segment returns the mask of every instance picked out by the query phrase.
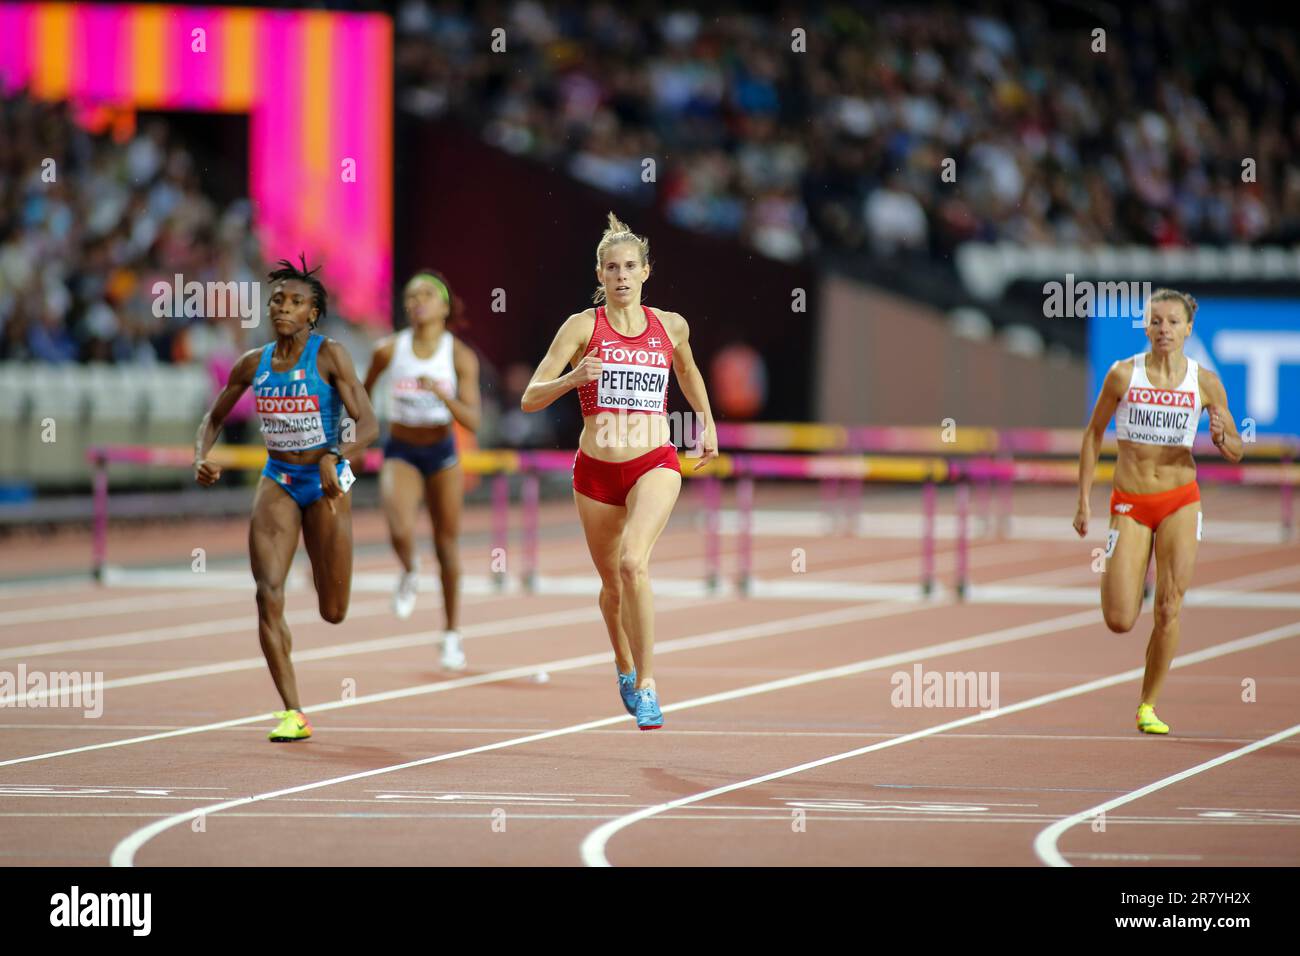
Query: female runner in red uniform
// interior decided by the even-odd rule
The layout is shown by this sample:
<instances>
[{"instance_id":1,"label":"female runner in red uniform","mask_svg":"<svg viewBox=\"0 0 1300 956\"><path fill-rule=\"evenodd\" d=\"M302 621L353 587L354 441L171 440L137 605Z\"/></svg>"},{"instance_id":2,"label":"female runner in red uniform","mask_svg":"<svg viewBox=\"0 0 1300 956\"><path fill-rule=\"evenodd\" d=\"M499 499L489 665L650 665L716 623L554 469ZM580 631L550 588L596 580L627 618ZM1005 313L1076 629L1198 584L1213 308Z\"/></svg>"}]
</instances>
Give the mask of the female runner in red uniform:
<instances>
[{"instance_id":1,"label":"female runner in red uniform","mask_svg":"<svg viewBox=\"0 0 1300 956\"><path fill-rule=\"evenodd\" d=\"M1105 568L1101 582L1101 604L1106 624L1116 634L1131 631L1141 610L1145 576L1154 540L1157 577L1153 629L1147 648L1145 671L1137 717L1138 731L1165 735L1170 729L1153 710L1179 642L1179 610L1190 582L1201 535L1201 506L1192 447L1202 409L1209 410L1211 438L1225 459L1239 462L1244 452L1219 377L1184 355L1184 342L1190 333L1197 306L1190 294L1160 288L1149 298L1146 331L1151 350L1112 364L1084 435L1080 459L1078 508L1073 524L1080 537L1086 536L1090 514L1089 496L1106 423L1115 415L1119 451L1114 472Z\"/></svg>"},{"instance_id":2,"label":"female runner in red uniform","mask_svg":"<svg viewBox=\"0 0 1300 956\"><path fill-rule=\"evenodd\" d=\"M300 270L284 259L269 276L273 282L268 312L276 341L243 354L198 429L194 459L195 481L207 487L219 480L221 467L205 459L232 408L250 386L269 455L255 493L249 531L249 544L262 650L285 709L275 714L281 723L268 734L272 742L307 740L313 731L300 705L290 652L292 640L285 616L285 582L301 533L311 564L321 618L331 623L342 623L348 608L352 578L351 471L348 459L362 452L378 436L378 423L346 349L314 331L327 309L327 291L303 260ZM344 427L341 408L352 418L355 427Z\"/></svg>"},{"instance_id":3,"label":"female runner in red uniform","mask_svg":"<svg viewBox=\"0 0 1300 956\"><path fill-rule=\"evenodd\" d=\"M648 567L651 550L666 524L681 488L680 464L670 437L666 410L668 367L674 368L682 392L702 421L697 470L718 454L716 432L704 380L691 355L688 324L680 314L642 306L641 289L650 275L649 244L611 214L596 253L597 307L570 316L561 327L520 400L524 413L541 410L572 389L578 389L584 422L573 470L574 495L588 547L602 582L599 603L613 648L622 703L643 731L658 728L663 722L653 671L653 609Z\"/></svg>"}]
</instances>

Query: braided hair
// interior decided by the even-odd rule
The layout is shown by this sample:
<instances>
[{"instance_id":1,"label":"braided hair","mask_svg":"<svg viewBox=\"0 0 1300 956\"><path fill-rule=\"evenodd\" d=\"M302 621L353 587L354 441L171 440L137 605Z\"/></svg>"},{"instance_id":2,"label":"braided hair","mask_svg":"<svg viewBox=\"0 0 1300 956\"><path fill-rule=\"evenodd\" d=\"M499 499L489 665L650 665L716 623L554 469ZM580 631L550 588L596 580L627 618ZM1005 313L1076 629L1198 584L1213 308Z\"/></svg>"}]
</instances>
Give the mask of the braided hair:
<instances>
[{"instance_id":1,"label":"braided hair","mask_svg":"<svg viewBox=\"0 0 1300 956\"><path fill-rule=\"evenodd\" d=\"M328 294L324 286L316 276L321 266L308 270L304 254L300 252L301 269L285 258L277 261L277 268L268 273L268 277L273 281L297 280L305 283L310 287L312 294L312 306L318 311L317 319L311 323L314 330L320 320L326 317L327 313Z\"/></svg>"}]
</instances>

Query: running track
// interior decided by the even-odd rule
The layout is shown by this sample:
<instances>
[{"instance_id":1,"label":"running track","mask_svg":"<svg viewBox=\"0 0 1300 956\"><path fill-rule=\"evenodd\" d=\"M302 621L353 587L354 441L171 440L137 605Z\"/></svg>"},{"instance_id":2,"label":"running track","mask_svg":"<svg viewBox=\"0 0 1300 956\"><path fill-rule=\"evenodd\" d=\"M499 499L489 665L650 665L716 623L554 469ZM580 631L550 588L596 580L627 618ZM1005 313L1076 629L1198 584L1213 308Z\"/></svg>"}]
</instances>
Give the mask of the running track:
<instances>
[{"instance_id":1,"label":"running track","mask_svg":"<svg viewBox=\"0 0 1300 956\"><path fill-rule=\"evenodd\" d=\"M163 586L98 587L78 581L0 589L0 669L103 671L107 686L103 716L87 720L79 709L0 707L0 854L7 865L846 865L1296 865L1300 860L1300 548L1287 544L1203 542L1193 590L1280 597L1281 606L1197 606L1185 610L1180 655L1158 710L1174 731L1167 739L1138 736L1132 725L1150 613L1129 636L1108 633L1094 603L1008 603L659 595L657 669L667 726L641 734L619 706L604 630L590 595L467 595L463 614L471 671L444 675L434 665L441 612L437 594L426 592L411 621L394 620L382 585L396 565L384 551L373 515L358 516L358 583L348 621L336 627L320 622L310 586L288 592L299 685L317 736L304 745L266 743L275 697L257 647L251 587L214 588L202 574ZM915 582L919 545L910 539L788 534L755 538L754 573L764 581ZM1090 550L1103 534L1088 540L977 540L970 555L976 585L1095 589ZM891 674L922 669L997 674L1001 709L893 707ZM247 572L237 555L244 523L136 534L117 550L189 571L190 547L210 545L214 571ZM544 508L540 569L554 579L590 574L569 504ZM663 580L699 577L701 542L684 505L657 547L652 575ZM462 556L468 574L486 566L488 515L469 513ZM951 580L951 542L938 542L940 580ZM790 571L794 547L806 549L807 573ZM1255 702L1243 702L1243 681L1253 681ZM1032 510L1049 498L1017 497ZM85 544L72 538L61 561Z\"/></svg>"}]
</instances>

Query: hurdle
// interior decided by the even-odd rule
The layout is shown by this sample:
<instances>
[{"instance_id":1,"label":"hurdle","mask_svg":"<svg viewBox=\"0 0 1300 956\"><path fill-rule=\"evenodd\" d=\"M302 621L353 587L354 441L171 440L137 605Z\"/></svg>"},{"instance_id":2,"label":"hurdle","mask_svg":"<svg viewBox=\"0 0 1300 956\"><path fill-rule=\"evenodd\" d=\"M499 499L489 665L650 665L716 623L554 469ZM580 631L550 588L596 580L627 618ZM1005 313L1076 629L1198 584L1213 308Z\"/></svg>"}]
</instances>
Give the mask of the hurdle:
<instances>
[{"instance_id":1,"label":"hurdle","mask_svg":"<svg viewBox=\"0 0 1300 956\"><path fill-rule=\"evenodd\" d=\"M932 598L937 591L935 549L938 485L953 485L956 532L954 589L959 600L965 600L970 589L971 483L1062 485L1077 482L1076 462L1046 459L1019 460L1010 457L1005 446L990 445L999 453L994 457L909 456L866 454L777 454L746 452L726 452L696 471L698 453L678 452L683 476L702 483L704 583L707 594L722 591L721 543L722 481L730 478L735 485L737 545L734 585L741 596L754 593L753 557L755 481L764 479L847 483L859 487L871 482L921 486L921 545L918 596ZM510 475L521 475L522 532L521 583L527 593L538 591L541 481L544 475L571 472L574 451L472 450L461 455L465 472L490 477L492 573L495 590L506 590L508 575L505 559L510 533ZM114 461L190 470L194 450L185 446L106 446L90 448L86 454L93 466L94 508L92 542L92 574L102 584L107 563L109 504L108 466ZM1199 464L1200 479L1225 484L1277 487L1283 490L1283 540L1292 535L1291 497L1300 479L1300 467L1285 459L1280 464L1234 464L1211 462ZM267 458L259 446L217 446L209 458L221 466L260 469ZM363 457L364 472L377 472L383 461L382 451L371 447ZM1099 461L1094 478L1100 482L1113 478L1114 463ZM885 441L895 448L907 445L895 430ZM1052 447L1040 437L1018 447Z\"/></svg>"}]
</instances>

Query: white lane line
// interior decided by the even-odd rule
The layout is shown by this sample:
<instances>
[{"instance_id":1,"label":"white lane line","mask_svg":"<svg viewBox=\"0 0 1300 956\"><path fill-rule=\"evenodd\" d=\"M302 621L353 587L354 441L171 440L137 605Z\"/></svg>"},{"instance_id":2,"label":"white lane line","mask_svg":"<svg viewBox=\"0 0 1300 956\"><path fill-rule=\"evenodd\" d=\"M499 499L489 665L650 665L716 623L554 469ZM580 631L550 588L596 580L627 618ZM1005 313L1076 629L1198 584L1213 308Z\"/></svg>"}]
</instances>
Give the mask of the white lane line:
<instances>
[{"instance_id":1,"label":"white lane line","mask_svg":"<svg viewBox=\"0 0 1300 956\"><path fill-rule=\"evenodd\" d=\"M218 593L200 593L183 595L122 597L76 603L67 603L61 600L59 604L5 611L0 611L0 627L22 624L88 617L97 617L114 614L132 614L150 610L197 607L220 603L230 603L229 595Z\"/></svg>"},{"instance_id":2,"label":"white lane line","mask_svg":"<svg viewBox=\"0 0 1300 956\"><path fill-rule=\"evenodd\" d=\"M1270 808L1214 807L1178 807L1179 810L1207 811L1223 811L1235 813L1266 813L1289 814L1293 815L1300 814L1300 809Z\"/></svg>"},{"instance_id":3,"label":"white lane line","mask_svg":"<svg viewBox=\"0 0 1300 956\"><path fill-rule=\"evenodd\" d=\"M843 753L837 754L663 803L613 821L591 832L581 844L581 856L586 866L611 866L604 851L611 837L628 826L670 810L724 794L863 755L933 736L942 732L1053 703L1139 678L1143 672L1142 667L1130 670L1029 699L1025 701L951 721ZM1185 666L1300 635L1300 624L1292 624L1217 645L1174 659L1170 668Z\"/></svg>"},{"instance_id":4,"label":"white lane line","mask_svg":"<svg viewBox=\"0 0 1300 956\"><path fill-rule=\"evenodd\" d=\"M1233 521L1213 520L1213 540L1220 543L1243 544L1275 544L1286 541L1281 524L1277 520ZM1028 516L1020 517L1012 515L1008 526L1007 537L1013 540L1068 541L1078 539L1068 524L1059 517ZM972 536L979 526L972 522ZM1105 524L1098 524L1101 531L1105 530Z\"/></svg>"},{"instance_id":5,"label":"white lane line","mask_svg":"<svg viewBox=\"0 0 1300 956\"><path fill-rule=\"evenodd\" d=\"M116 565L106 565L100 580L104 587L136 587L140 588L159 587L182 589L237 589L250 590L255 587L255 580L248 565L228 569L215 567L202 573L201 579L194 571L182 568L129 568ZM297 591L309 586L310 578L301 568L291 570L285 581L285 590L289 592Z\"/></svg>"},{"instance_id":6,"label":"white lane line","mask_svg":"<svg viewBox=\"0 0 1300 956\"><path fill-rule=\"evenodd\" d=\"M1097 590L1095 573L1091 572L1087 562L1079 562L1076 557L1065 567L1001 580L993 583L1004 585L1041 585L1067 583L1071 578L1091 582L1093 589ZM1210 582L1204 586L1216 589L1224 584L1231 584L1234 590L1243 591L1262 590L1269 587L1291 583L1300 579L1300 566L1295 564L1235 578L1225 582ZM1197 556L1197 574L1208 568L1220 565L1236 565L1244 558L1268 555L1273 552L1280 552L1279 557L1289 558L1293 552L1290 548L1268 548L1262 552L1257 549L1236 549L1224 548L1215 552L1213 556L1206 556L1204 552Z\"/></svg>"},{"instance_id":7,"label":"white lane line","mask_svg":"<svg viewBox=\"0 0 1300 956\"><path fill-rule=\"evenodd\" d=\"M367 789L364 793L380 794L392 796L419 795L432 795L447 798L472 797L507 797L541 798L554 797L561 798L584 797L628 797L632 795L623 793L547 792L516 792L500 790L489 791L443 790L426 790L418 789L384 790Z\"/></svg>"},{"instance_id":8,"label":"white lane line","mask_svg":"<svg viewBox=\"0 0 1300 956\"><path fill-rule=\"evenodd\" d=\"M751 521L751 534L755 536L810 536L828 537L837 533L837 520L823 511L770 508L753 510ZM894 512L872 511L858 515L853 530L857 538L886 538L919 539L922 532L922 515L918 512ZM1010 516L1006 526L1007 539L1069 543L1078 539L1067 522L1059 516ZM1225 543L1270 544L1284 540L1279 522L1268 520L1220 520L1213 521L1214 540ZM936 540L952 540L958 534L955 514L936 514L934 526ZM996 520L974 513L969 516L970 537L977 540L987 537ZM725 537L739 534L739 513L732 508L719 511L719 530ZM1090 540L1105 540L1094 532Z\"/></svg>"},{"instance_id":9,"label":"white lane line","mask_svg":"<svg viewBox=\"0 0 1300 956\"><path fill-rule=\"evenodd\" d=\"M896 666L931 657L979 649L1094 624L1100 616L1099 610L1078 613L888 655L692 699L663 707L665 713L688 709ZM166 818L129 835L115 847L110 859L113 866L132 866L137 850L159 833L196 817L252 803L487 752L519 746L630 721L633 717L623 714L443 754L233 800ZM656 648L656 653L688 646L707 646L738 638L722 632L671 642ZM798 619L789 619L733 629L731 633L757 631L786 633ZM836 618L852 619L851 608L838 611L804 616L805 621L821 621L823 626ZM907 613L908 607L896 608L894 613ZM611 660L612 652L600 656Z\"/></svg>"},{"instance_id":10,"label":"white lane line","mask_svg":"<svg viewBox=\"0 0 1300 956\"><path fill-rule=\"evenodd\" d=\"M466 639L582 623L602 619L598 608L583 607L544 614L534 614L465 626L461 632ZM315 661L427 645L440 640L444 631L440 629L383 638L329 645L325 647L294 652L294 662ZM264 657L249 658L196 666L103 681L97 688L104 690L169 682L197 677L261 669L266 667ZM0 706L39 706L42 701L64 692L60 687L29 691L24 696L25 704L18 703L18 693L0 697ZM692 603L665 604L661 609L665 613L697 606ZM376 602L388 610L388 602Z\"/></svg>"},{"instance_id":11,"label":"white lane line","mask_svg":"<svg viewBox=\"0 0 1300 956\"><path fill-rule=\"evenodd\" d=\"M8 647L0 646L0 660L23 659L35 656L155 643L173 640L189 639L243 631L256 631L258 627L256 613L217 620L137 630L99 636ZM372 601L351 606L348 619L374 616L386 612L391 614L391 603L386 601ZM301 624L321 621L317 607L286 611L285 617L289 624ZM230 600L229 595L223 595L227 604Z\"/></svg>"},{"instance_id":12,"label":"white lane line","mask_svg":"<svg viewBox=\"0 0 1300 956\"><path fill-rule=\"evenodd\" d=\"M839 601L900 599L905 598L920 599L920 584L871 583L758 580L750 596L757 598L820 598ZM710 590L702 577L679 578L660 575L653 578L654 592L659 595L683 597L739 597L741 591L734 581L723 579L717 592ZM534 593L547 596L597 596L600 590L600 578L588 573L571 575L540 575L535 579ZM508 578L504 590L498 591L492 579L486 576L467 575L462 577L462 594L477 596L516 596L528 593L517 578ZM131 586L181 588L188 572L142 572L147 578L131 578ZM353 593L386 593L392 590L392 575L359 573L354 576ZM207 586L248 591L251 582L230 580L224 583L215 580ZM436 593L440 585L431 577L421 585L424 591Z\"/></svg>"},{"instance_id":13,"label":"white lane line","mask_svg":"<svg viewBox=\"0 0 1300 956\"><path fill-rule=\"evenodd\" d=\"M119 569L104 579L108 587L157 588L172 590L194 589L253 592L254 582L248 571L209 571L197 582L195 573L182 569ZM519 579L514 577L507 578L505 589L499 590L492 576L469 574L461 577L461 595L497 597L503 594L516 595L527 593ZM353 572L352 593L391 593L397 575L390 571L369 571L357 569ZM421 590L427 593L439 593L441 585L440 579L429 573L420 577ZM591 593L599 593L599 579L590 573L559 578L563 581L585 582L592 587ZM293 586L287 586L286 591L310 590L310 584L303 575L298 575Z\"/></svg>"},{"instance_id":14,"label":"white lane line","mask_svg":"<svg viewBox=\"0 0 1300 956\"><path fill-rule=\"evenodd\" d=\"M1097 587L1058 587L989 585L972 585L967 599L972 603L987 604L1009 604L1090 605L1099 602ZM1209 588L1196 588L1188 591L1184 598L1184 607L1250 608L1259 609L1263 608L1286 609L1300 608L1300 593L1257 591L1251 592Z\"/></svg>"},{"instance_id":15,"label":"white lane line","mask_svg":"<svg viewBox=\"0 0 1300 956\"><path fill-rule=\"evenodd\" d=\"M919 572L921 557L919 550L897 556L865 562L849 564L838 564L822 573L817 569L820 562L827 559L813 556L811 573L844 575L846 580L857 582L875 581L897 574L915 577ZM1059 547L1031 549L1027 554L1025 543L972 543L968 557L968 567L973 569L1004 564L1017 561L1027 563L1063 555ZM790 555L788 548L778 546L756 549L752 566L755 575L761 575L764 571L780 569L782 573L788 573ZM954 569L956 562L956 549L935 550L935 575L941 575ZM849 543L861 548L861 543L848 538ZM765 554L775 559L770 561L759 560ZM835 562L838 556L833 554L828 561ZM826 543L836 542L836 538L827 538ZM1071 564L1077 564L1077 559L1071 558Z\"/></svg>"},{"instance_id":16,"label":"white lane line","mask_svg":"<svg viewBox=\"0 0 1300 956\"><path fill-rule=\"evenodd\" d=\"M223 816L234 819L369 819L382 821L392 819L424 821L492 819L492 813L467 809L461 812L397 812L393 809L322 812L280 810L275 812L227 812ZM1028 814L953 815L947 816L824 814L809 813L807 819L818 823L905 824L921 822L928 824L1036 824L1048 815ZM767 812L717 813L702 811L660 814L657 821L683 821L692 823L733 822L790 822L791 816L763 808ZM0 818L158 818L157 811L65 811L59 812L13 811L0 813ZM1141 825L1165 825L1197 828L1290 826L1286 823L1214 821L1195 819L1126 818L1123 822ZM535 821L570 820L594 821L616 819L617 813L530 813L523 804L511 807L511 819ZM1074 857L1106 859L1202 859L1198 856L1167 856L1156 854L1070 854ZM559 804L564 807L599 809L603 805ZM626 804L610 804L608 809L627 808Z\"/></svg>"},{"instance_id":17,"label":"white lane line","mask_svg":"<svg viewBox=\"0 0 1300 956\"><path fill-rule=\"evenodd\" d=\"M811 578L796 580L754 578L747 598L761 600L812 600L845 601L902 600L921 601L949 597L948 587L936 581L932 598L924 597L919 583L889 582L868 582ZM1059 587L989 583L972 585L966 600L973 604L1073 605L1088 606L1099 602L1096 586ZM1185 606L1251 609L1300 609L1300 593L1262 591L1250 592L1211 588L1190 589L1184 600ZM717 591L710 591L706 582L698 578L655 577L655 594L678 597L740 598L741 590L735 581L722 580ZM535 593L546 596L596 596L599 592L599 579L587 574L568 576L539 576L535 581ZM488 578L464 579L462 589L465 595L495 596L499 593L512 596L525 593L520 583L512 578L503 592L496 592ZM365 576L359 576L353 591L385 592L391 588L386 576L382 586L364 581ZM437 590L431 584L426 590Z\"/></svg>"},{"instance_id":18,"label":"white lane line","mask_svg":"<svg viewBox=\"0 0 1300 956\"><path fill-rule=\"evenodd\" d=\"M1254 590L1300 578L1300 564L1283 568L1213 581L1206 586L1190 589L1184 599L1185 605L1249 607L1273 607L1271 600L1280 599L1280 606L1290 607L1300 596L1288 593L1263 595L1251 594ZM973 584L967 599L973 603L1075 604L1090 605L1099 602L1099 590L1096 584L1086 587L1047 587L1041 585L1044 573L1007 578L981 584ZM1223 563L1224 559L1201 562L1205 565Z\"/></svg>"},{"instance_id":19,"label":"white lane line","mask_svg":"<svg viewBox=\"0 0 1300 956\"><path fill-rule=\"evenodd\" d=\"M123 790L153 790L168 791L191 790L225 790L230 789L225 787L207 787L185 786L155 785L150 786L106 784L101 783L92 785L74 784L21 784L5 785L7 789L17 787L64 788L67 793L73 790L84 790L89 788Z\"/></svg>"},{"instance_id":20,"label":"white lane line","mask_svg":"<svg viewBox=\"0 0 1300 956\"><path fill-rule=\"evenodd\" d=\"M699 575L683 578L672 577L700 566L699 557L658 559L650 568L656 591L692 597L706 593L704 580ZM836 566L832 573L853 575L853 581L831 581L832 585L860 585L896 572L912 575L917 571L920 559L918 554ZM194 588L194 574L183 569L143 570L116 569L105 582L112 586ZM1023 561L1039 560L1060 549L1040 549L1026 556L1024 543L976 543L972 546L969 561L970 568L1001 564L1016 558ZM558 561L542 561L543 566L552 568L552 574L537 578L538 593L597 595L600 583L588 573L556 574ZM390 592L395 578L392 572L357 568L353 582L354 592ZM208 572L209 585L239 590L252 586L248 572ZM481 575L467 575L462 578L462 593L497 596L495 579ZM843 600L894 598L896 594L870 590L826 595L829 599ZM754 558L755 574L764 571L763 555L784 555L787 562L789 552L779 546L755 549ZM936 554L936 574L941 574L955 565L955 551L946 550ZM758 580L756 597L781 597L781 592L767 587L775 582ZM883 588L897 588L908 597L919 591L919 585L882 583ZM508 595L525 593L520 580L509 577L505 591ZM440 584L431 574L422 578L423 589L436 592ZM722 584L723 593L736 597L740 593L733 582L725 578Z\"/></svg>"},{"instance_id":21,"label":"white lane line","mask_svg":"<svg viewBox=\"0 0 1300 956\"><path fill-rule=\"evenodd\" d=\"M543 726L438 727L356 726L329 723L318 725L318 729L327 729L331 735L346 733L418 734L467 734L532 733L547 729ZM902 732L843 731L763 731L721 730L674 730L660 729L659 736L671 736L784 738L847 738L851 739L878 738L882 739L897 736ZM1113 742L1146 746L1144 739L1133 735L1004 733L1000 734L963 733L936 735L943 740L1023 740ZM59 730L95 731L120 730L180 730L187 726L178 724L135 725L89 724L85 721L74 724L51 724L40 722L21 724L0 724L0 730L12 729L39 732ZM1180 735L1180 740L1210 743L1242 744L1251 742L1251 738L1187 736ZM881 787L913 787L920 789L939 788L941 785L875 784ZM623 734L623 730L591 731L595 734ZM990 788L973 787L970 789L1058 789L1054 788ZM1059 788L1097 791L1104 788ZM250 732L254 729L246 726L232 729Z\"/></svg>"},{"instance_id":22,"label":"white lane line","mask_svg":"<svg viewBox=\"0 0 1300 956\"><path fill-rule=\"evenodd\" d=\"M328 728L331 734L344 732L375 733L471 734L476 733L529 733L544 729L544 726L525 727L507 726L472 727L364 727L330 724ZM54 724L42 722L34 722L23 724L0 724L0 730L13 729L35 732L59 730L101 731L112 730L149 730L154 731L183 729L192 725L174 724L105 724L97 721L93 724L84 721L76 724ZM861 736L852 734L835 734L832 736ZM1079 738L1084 739L1106 739L1102 738Z\"/></svg>"},{"instance_id":23,"label":"white lane line","mask_svg":"<svg viewBox=\"0 0 1300 956\"><path fill-rule=\"evenodd\" d=\"M1204 856L1196 855L1162 854L1077 854L1084 858L1115 861L1135 861L1142 862L1158 860L1171 860L1194 861L1202 860Z\"/></svg>"},{"instance_id":24,"label":"white lane line","mask_svg":"<svg viewBox=\"0 0 1300 956\"><path fill-rule=\"evenodd\" d=\"M227 624L237 623L244 627L255 626L255 619L236 618L220 621L48 644L0 650L0 659L21 654L50 653L57 651L150 642L224 632ZM219 674L261 669L265 661L259 657L113 679L102 683L104 690L160 683ZM417 646L441 638L440 630L334 646L298 653L295 660L317 660ZM866 595L857 592L865 588L875 597L893 596L896 600L916 599L917 588L910 586L892 586L872 585L843 587L847 599L860 599ZM590 609L558 612L557 623L573 623L599 618L598 613ZM384 613L390 605L385 601L357 605L349 615L354 618ZM804 597L826 596L836 590L826 583L808 582L814 586L805 590ZM490 624L472 625L463 630L468 637L502 632ZM61 692L57 688L28 692L26 699L29 706ZM292 623L317 620L316 610L304 609L286 615ZM707 597L702 582L684 581L683 594ZM1041 589L1048 591L1078 590L1087 599L1078 603L1093 604L1097 597L1094 589ZM673 582L655 581L656 592L674 593ZM18 694L0 697L0 706L12 706L18 701ZM1275 598L1284 598L1300 606L1300 595L1269 595ZM996 590L996 584L975 589L973 596L978 601L980 592ZM580 589L570 593L582 593L581 588L590 588L592 578L579 579ZM934 606L946 602L946 597L940 594L927 602ZM1195 592L1191 592L1184 601L1194 603ZM663 610L673 610L690 605L677 605ZM547 616L535 619L543 626ZM1242 595L1243 599L1264 595ZM1233 584L1231 579L1220 584Z\"/></svg>"},{"instance_id":25,"label":"white lane line","mask_svg":"<svg viewBox=\"0 0 1300 956\"><path fill-rule=\"evenodd\" d=\"M1061 835L1074 826L1169 786L1300 733L1300 723L1289 728L1207 761L1156 781L1138 789L1057 821L1039 833L1034 841L1034 850L1039 859L1047 865L1055 867L1071 867L1057 848L1057 843Z\"/></svg>"},{"instance_id":26,"label":"white lane line","mask_svg":"<svg viewBox=\"0 0 1300 956\"><path fill-rule=\"evenodd\" d=\"M257 629L256 614L209 621L175 625L81 638L7 647L0 644L0 660L137 645L195 638ZM352 604L348 614L349 620L391 613L391 603L387 601L371 601ZM286 611L285 617L289 624L312 624L320 621L318 609L312 607ZM230 594L219 591L204 598L211 597L215 603L231 604ZM179 602L168 598L159 606L167 608ZM492 603L469 596L465 603ZM187 603L183 597L179 603Z\"/></svg>"},{"instance_id":27,"label":"white lane line","mask_svg":"<svg viewBox=\"0 0 1300 956\"><path fill-rule=\"evenodd\" d=\"M257 628L255 615L126 632L118 634L0 648L0 660L26 659L30 657L196 638ZM862 583L811 580L786 582L755 580L751 596L756 599L853 601L876 600L938 601L950 596L944 585L938 585L932 598L922 598L918 584ZM971 604L1071 605L1088 606L1097 604L1097 588L1018 587L992 584L974 586L968 598ZM1283 609L1300 608L1300 594L1272 592L1247 593L1218 589L1189 590L1184 605L1229 608ZM666 596L687 598L722 597L739 594L734 583L724 584L720 595L710 595L702 581L687 579L655 579L655 592ZM588 576L571 578L539 578L539 593L547 595L595 595L598 590L593 578ZM349 613L349 619L377 616L390 610L387 600L355 604ZM314 623L318 618L317 610L309 608L286 612L290 624Z\"/></svg>"},{"instance_id":28,"label":"white lane line","mask_svg":"<svg viewBox=\"0 0 1300 956\"><path fill-rule=\"evenodd\" d=\"M814 628L857 622L928 609L909 605L883 604L821 612L656 643L656 653L660 654L730 643ZM613 663L612 650L582 656L511 668L468 677L447 680L307 706L308 714L348 707L438 693L486 684L531 677L542 671L551 673ZM0 767L98 750L236 727L271 719L271 713L263 712L256 715L136 737L116 740L0 761ZM529 618L529 629L536 629L543 616ZM679 609L691 606L682 604Z\"/></svg>"},{"instance_id":29,"label":"white lane line","mask_svg":"<svg viewBox=\"0 0 1300 956\"><path fill-rule=\"evenodd\" d=\"M168 800L193 801L199 795L187 794L151 794L77 793L21 792L2 790L0 794L13 800L24 799L56 798L60 800L75 799L144 800L154 801L161 800Z\"/></svg>"},{"instance_id":30,"label":"white lane line","mask_svg":"<svg viewBox=\"0 0 1300 956\"><path fill-rule=\"evenodd\" d=\"M1290 565L1232 579L1231 583L1239 590L1256 590L1293 583L1300 580L1300 565ZM1285 553L1289 555L1292 550L1286 549Z\"/></svg>"},{"instance_id":31,"label":"white lane line","mask_svg":"<svg viewBox=\"0 0 1300 956\"><path fill-rule=\"evenodd\" d=\"M85 591L88 597L98 593L98 586L85 571L61 576L55 579L32 583L18 582L0 582L0 600L19 599L52 595L71 587L80 591Z\"/></svg>"}]
</instances>

